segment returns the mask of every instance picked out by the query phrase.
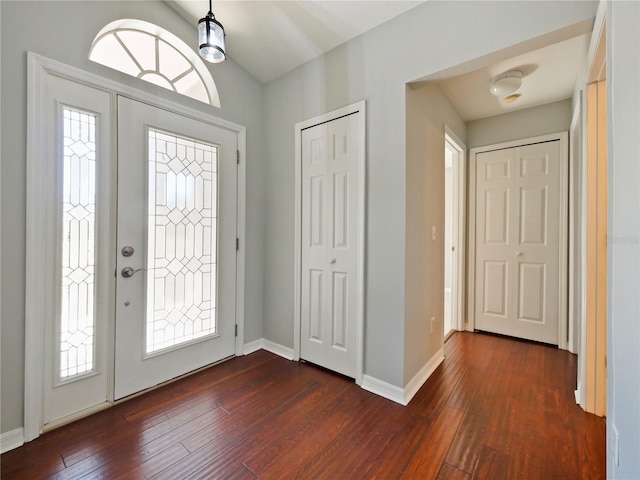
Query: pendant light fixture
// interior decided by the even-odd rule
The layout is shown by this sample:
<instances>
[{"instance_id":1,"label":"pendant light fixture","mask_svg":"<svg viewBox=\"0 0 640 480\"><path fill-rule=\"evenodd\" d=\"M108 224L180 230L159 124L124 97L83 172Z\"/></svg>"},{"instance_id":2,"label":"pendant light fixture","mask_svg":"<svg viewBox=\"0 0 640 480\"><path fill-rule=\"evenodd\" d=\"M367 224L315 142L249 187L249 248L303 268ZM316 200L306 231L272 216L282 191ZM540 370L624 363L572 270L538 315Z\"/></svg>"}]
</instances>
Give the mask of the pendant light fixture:
<instances>
[{"instance_id":1,"label":"pendant light fixture","mask_svg":"<svg viewBox=\"0 0 640 480\"><path fill-rule=\"evenodd\" d=\"M199 51L201 56L207 61L213 63L220 63L226 59L225 46L225 33L222 24L216 20L212 10L212 0L209 0L209 10L206 16L200 20L198 24L199 42Z\"/></svg>"}]
</instances>

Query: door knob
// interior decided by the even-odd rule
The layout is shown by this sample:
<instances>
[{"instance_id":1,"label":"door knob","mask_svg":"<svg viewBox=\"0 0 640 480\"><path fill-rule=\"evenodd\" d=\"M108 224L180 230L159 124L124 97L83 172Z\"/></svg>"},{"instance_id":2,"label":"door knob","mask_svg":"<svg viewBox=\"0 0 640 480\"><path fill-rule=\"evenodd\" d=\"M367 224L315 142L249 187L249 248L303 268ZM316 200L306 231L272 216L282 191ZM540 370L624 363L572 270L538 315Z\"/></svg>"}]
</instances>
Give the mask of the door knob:
<instances>
[{"instance_id":1,"label":"door knob","mask_svg":"<svg viewBox=\"0 0 640 480\"><path fill-rule=\"evenodd\" d=\"M125 257L131 257L134 253L134 248L130 246L126 246L121 249L121 254Z\"/></svg>"},{"instance_id":2,"label":"door knob","mask_svg":"<svg viewBox=\"0 0 640 480\"><path fill-rule=\"evenodd\" d=\"M517 253L516 251L516 256L522 256L523 254L523 252L519 251Z\"/></svg>"},{"instance_id":3,"label":"door knob","mask_svg":"<svg viewBox=\"0 0 640 480\"><path fill-rule=\"evenodd\" d=\"M121 270L121 276L125 278L129 278L133 276L134 275L136 271L131 267L126 267Z\"/></svg>"},{"instance_id":4,"label":"door knob","mask_svg":"<svg viewBox=\"0 0 640 480\"><path fill-rule=\"evenodd\" d=\"M336 259L335 258L331 260L330 263L331 264L335 264L336 263Z\"/></svg>"}]
</instances>

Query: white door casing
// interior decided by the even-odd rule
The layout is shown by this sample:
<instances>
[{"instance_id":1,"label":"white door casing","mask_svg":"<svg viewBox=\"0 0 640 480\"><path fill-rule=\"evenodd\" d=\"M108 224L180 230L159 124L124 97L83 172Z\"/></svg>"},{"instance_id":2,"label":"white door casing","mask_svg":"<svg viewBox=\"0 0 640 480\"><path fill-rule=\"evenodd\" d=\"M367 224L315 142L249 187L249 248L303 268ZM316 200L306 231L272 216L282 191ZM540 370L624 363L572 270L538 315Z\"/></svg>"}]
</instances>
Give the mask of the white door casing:
<instances>
[{"instance_id":1,"label":"white door casing","mask_svg":"<svg viewBox=\"0 0 640 480\"><path fill-rule=\"evenodd\" d=\"M27 237L25 333L24 441L33 440L45 430L81 417L112 404L114 400L114 345L116 252L116 155L115 130L111 133L111 127L116 127L116 97L122 95L235 133L237 144L233 151L234 166L237 147L237 207L233 213L235 225L233 236L240 239L234 259L235 292L229 299L234 302L238 336L235 340L235 352L242 352L244 319L244 281L245 249L244 242L246 157L245 152L246 133L244 127L177 104L29 52L28 56ZM92 382L101 375L105 383L98 387L91 385L89 396L73 387L67 395L72 397L61 414L70 414L57 420L51 420L61 415L46 405L52 395L44 390L57 382L50 376L57 366L50 356L53 350L51 335L57 335L50 316L58 307L60 291L55 279L59 268L59 251L60 244L59 207L55 200L59 188L56 184L60 171L51 155L55 150L53 113L65 105L98 117L97 136L102 143L98 147L97 218L97 262L95 275L100 297L96 302L100 323L96 325L98 341L106 341L107 349L97 348L96 363L99 372L82 379ZM60 92L74 92L73 97L58 97ZM54 386L55 395L64 390L59 386ZM61 90L54 86L67 83ZM95 404L95 395L99 395L99 403ZM107 255L100 255L106 249Z\"/></svg>"},{"instance_id":2,"label":"white door casing","mask_svg":"<svg viewBox=\"0 0 640 480\"><path fill-rule=\"evenodd\" d=\"M472 150L472 162L475 172L472 206L474 211L469 225L474 234L470 240L474 260L470 267L470 279L473 283L469 308L473 315L473 328L563 346L566 333L566 218L566 133L536 141L523 141L521 145L495 146Z\"/></svg>"},{"instance_id":3,"label":"white door casing","mask_svg":"<svg viewBox=\"0 0 640 480\"><path fill-rule=\"evenodd\" d=\"M363 256L364 218L364 102L307 121L296 126L296 148L298 160L296 166L296 272L294 358L307 360L356 379L359 385L362 377Z\"/></svg>"},{"instance_id":4,"label":"white door casing","mask_svg":"<svg viewBox=\"0 0 640 480\"><path fill-rule=\"evenodd\" d=\"M451 208L451 245L444 245L448 250L453 246L451 270L451 283L450 304L452 324L451 328L457 330L463 330L466 319L465 311L466 287L466 199L466 146L446 124L445 127L445 148L451 151L453 161L451 170L452 178L452 194L450 198Z\"/></svg>"},{"instance_id":5,"label":"white door casing","mask_svg":"<svg viewBox=\"0 0 640 480\"><path fill-rule=\"evenodd\" d=\"M233 355L235 351L235 334L237 139L237 133L123 97L118 98L118 215L115 360L115 396L116 400ZM122 252L125 247L133 247L133 256L124 256ZM125 268L133 268L135 273L130 278L122 274ZM156 323L146 327L152 317ZM212 153L205 149L213 143Z\"/></svg>"}]
</instances>

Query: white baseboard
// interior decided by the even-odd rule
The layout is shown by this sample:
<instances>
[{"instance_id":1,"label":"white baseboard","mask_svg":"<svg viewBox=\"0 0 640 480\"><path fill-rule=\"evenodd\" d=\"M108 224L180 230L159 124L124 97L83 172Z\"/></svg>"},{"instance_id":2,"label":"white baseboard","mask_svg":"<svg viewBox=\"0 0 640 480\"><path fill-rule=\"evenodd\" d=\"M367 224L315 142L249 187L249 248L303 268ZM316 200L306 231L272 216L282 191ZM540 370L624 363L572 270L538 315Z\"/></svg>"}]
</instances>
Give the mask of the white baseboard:
<instances>
[{"instance_id":1,"label":"white baseboard","mask_svg":"<svg viewBox=\"0 0 640 480\"><path fill-rule=\"evenodd\" d=\"M247 355L255 352L261 349L263 349L263 339L259 339L248 343L244 345L243 350L243 355Z\"/></svg>"},{"instance_id":2,"label":"white baseboard","mask_svg":"<svg viewBox=\"0 0 640 480\"><path fill-rule=\"evenodd\" d=\"M293 360L293 349L286 347L266 339L262 338L245 344L243 350L243 354L246 355L254 352L258 350L263 349L270 352L282 357L288 360Z\"/></svg>"},{"instance_id":3,"label":"white baseboard","mask_svg":"<svg viewBox=\"0 0 640 480\"><path fill-rule=\"evenodd\" d=\"M263 349L289 360L293 360L294 356L293 353L293 349L281 345L266 339L263 339Z\"/></svg>"},{"instance_id":4,"label":"white baseboard","mask_svg":"<svg viewBox=\"0 0 640 480\"><path fill-rule=\"evenodd\" d=\"M407 384L404 389L405 405L409 403L422 386L436 369L444 360L444 352L441 348L416 374Z\"/></svg>"},{"instance_id":5,"label":"white baseboard","mask_svg":"<svg viewBox=\"0 0 640 480\"><path fill-rule=\"evenodd\" d=\"M418 391L444 359L444 354L442 349L435 354L407 384L404 388L401 388L383 381L367 375L363 375L362 388L368 391L405 406L408 404Z\"/></svg>"},{"instance_id":6,"label":"white baseboard","mask_svg":"<svg viewBox=\"0 0 640 480\"><path fill-rule=\"evenodd\" d=\"M382 397L400 404L406 406L404 395L404 389L401 388L365 374L363 376L361 388Z\"/></svg>"},{"instance_id":7,"label":"white baseboard","mask_svg":"<svg viewBox=\"0 0 640 480\"><path fill-rule=\"evenodd\" d=\"M0 453L4 453L19 447L24 444L24 432L23 428L19 428L0 434Z\"/></svg>"}]
</instances>

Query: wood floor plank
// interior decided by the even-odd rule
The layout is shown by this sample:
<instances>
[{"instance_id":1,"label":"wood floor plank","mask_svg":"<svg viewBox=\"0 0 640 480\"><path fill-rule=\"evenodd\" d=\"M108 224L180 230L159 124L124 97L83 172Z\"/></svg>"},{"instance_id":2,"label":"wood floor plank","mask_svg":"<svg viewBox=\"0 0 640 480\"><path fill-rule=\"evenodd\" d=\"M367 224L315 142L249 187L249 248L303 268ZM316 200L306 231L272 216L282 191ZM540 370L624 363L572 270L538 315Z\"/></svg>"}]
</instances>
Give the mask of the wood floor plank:
<instances>
[{"instance_id":1,"label":"wood floor plank","mask_svg":"<svg viewBox=\"0 0 640 480\"><path fill-rule=\"evenodd\" d=\"M281 457L281 460L272 464L258 476L263 480L285 478L293 472L301 471L310 462L334 439L350 424L351 420L345 412L336 412L314 431L310 433L306 441L299 444Z\"/></svg>"},{"instance_id":2,"label":"wood floor plank","mask_svg":"<svg viewBox=\"0 0 640 480\"><path fill-rule=\"evenodd\" d=\"M505 397L500 399L496 404L493 413L489 418L486 430L485 442L489 447L507 454L511 453L515 431L518 427L519 420L517 416L518 411L517 407L518 401L511 397Z\"/></svg>"},{"instance_id":3,"label":"wood floor plank","mask_svg":"<svg viewBox=\"0 0 640 480\"><path fill-rule=\"evenodd\" d=\"M445 359L406 408L363 390L351 380L309 364L288 361L263 350L231 360L122 402L114 407L48 433L0 457L0 474L3 480L88 479L176 480L185 478L239 480L304 478L309 479L465 479L604 479L606 475L605 450L605 420L583 412L573 401L577 365L574 355L547 346L490 335L464 332L452 335L444 345Z\"/></svg>"},{"instance_id":4,"label":"wood floor plank","mask_svg":"<svg viewBox=\"0 0 640 480\"><path fill-rule=\"evenodd\" d=\"M376 458L389 442L391 431L385 426L379 429L379 424L383 424L393 406L387 402L365 402L357 408L351 408L348 414L351 421L343 427L338 435L315 455L303 468L298 471L300 478L324 478L328 479L341 478L350 478L357 480L359 472L365 473L363 468Z\"/></svg>"},{"instance_id":5,"label":"wood floor plank","mask_svg":"<svg viewBox=\"0 0 640 480\"><path fill-rule=\"evenodd\" d=\"M365 474L365 478L373 480L384 480L394 478L399 478L406 468L409 463L415 456L417 451L425 441L425 438L433 421L433 419L427 417L417 416L401 431L397 432L388 445L385 452L374 462L370 466Z\"/></svg>"},{"instance_id":6,"label":"wood floor plank","mask_svg":"<svg viewBox=\"0 0 640 480\"><path fill-rule=\"evenodd\" d=\"M478 460L472 476L472 480L488 480L505 479L509 478L507 472L510 460L509 456L503 453L490 448L485 445L483 445L479 453ZM539 477L542 478L554 478L552 477ZM532 476L531 478L536 478Z\"/></svg>"},{"instance_id":7,"label":"wood floor plank","mask_svg":"<svg viewBox=\"0 0 640 480\"><path fill-rule=\"evenodd\" d=\"M472 474L476 465L483 444L486 436L487 428L487 418L482 416L467 412L454 438L446 458L446 462L451 465L470 474Z\"/></svg>"},{"instance_id":8,"label":"wood floor plank","mask_svg":"<svg viewBox=\"0 0 640 480\"><path fill-rule=\"evenodd\" d=\"M404 471L401 478L406 479L416 479L418 478L426 480L436 478L452 441L456 434L464 416L464 412L444 406L434 420L428 431L424 442L417 451L415 455Z\"/></svg>"},{"instance_id":9,"label":"wood floor plank","mask_svg":"<svg viewBox=\"0 0 640 480\"><path fill-rule=\"evenodd\" d=\"M447 463L443 463L437 476L435 480L470 480L471 476L467 473L452 466Z\"/></svg>"},{"instance_id":10,"label":"wood floor plank","mask_svg":"<svg viewBox=\"0 0 640 480\"><path fill-rule=\"evenodd\" d=\"M344 381L332 384L315 392L302 402L298 406L294 412L286 417L284 424L279 426L277 430L271 432L272 440L268 445L246 458L243 464L257 476L261 474L277 462L284 455L300 444L308 441L309 436L313 434L321 423L327 423L331 415L339 411L341 404L345 399L343 395L347 391L348 383ZM331 388L336 397L331 399L327 388Z\"/></svg>"},{"instance_id":11,"label":"wood floor plank","mask_svg":"<svg viewBox=\"0 0 640 480\"><path fill-rule=\"evenodd\" d=\"M187 439L182 442L192 453L153 478L172 480L178 478L184 478L197 472L209 465L216 466L220 458L239 445L243 447L247 456L251 454L247 447L247 440L254 431L270 432L267 424L277 425L277 419L286 414L291 407L316 390L319 386L313 382L306 385L296 384L296 391L291 391L283 398L279 398L280 402L277 406L273 397L271 403L266 403L265 408L259 411L247 412L242 415L233 414L229 416L229 421L222 423L210 432L212 437L198 435ZM264 447L264 445L257 444L254 451Z\"/></svg>"}]
</instances>

